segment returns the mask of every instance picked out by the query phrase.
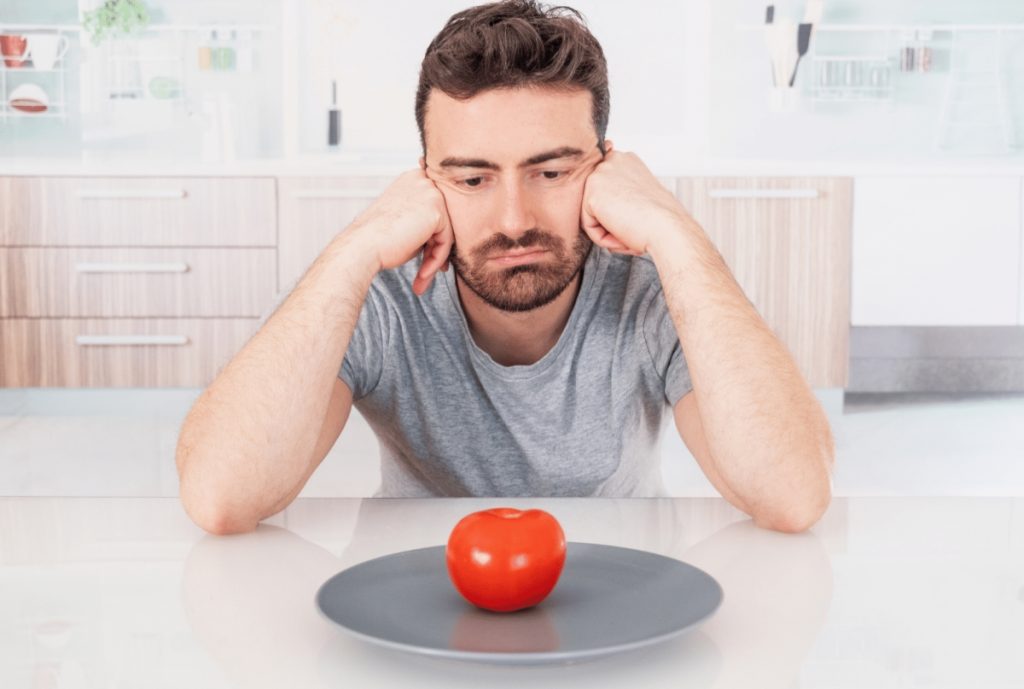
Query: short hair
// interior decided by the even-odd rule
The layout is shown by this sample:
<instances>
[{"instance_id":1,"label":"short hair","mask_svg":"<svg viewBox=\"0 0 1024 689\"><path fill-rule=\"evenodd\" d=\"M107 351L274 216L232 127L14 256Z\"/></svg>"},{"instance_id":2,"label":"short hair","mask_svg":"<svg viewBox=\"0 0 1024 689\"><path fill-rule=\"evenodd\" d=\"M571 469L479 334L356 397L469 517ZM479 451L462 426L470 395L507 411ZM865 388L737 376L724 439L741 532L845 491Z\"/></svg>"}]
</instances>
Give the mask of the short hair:
<instances>
[{"instance_id":1,"label":"short hair","mask_svg":"<svg viewBox=\"0 0 1024 689\"><path fill-rule=\"evenodd\" d=\"M426 150L425 121L427 103L431 90L435 88L456 99L468 99L486 90L530 86L540 86L565 90L586 89L592 94L592 118L599 146L603 152L610 107L606 62L601 46L589 30L581 13L567 6L547 6L532 0L503 0L469 8L453 15L429 45L422 62L415 103L415 114L424 154Z\"/></svg>"}]
</instances>

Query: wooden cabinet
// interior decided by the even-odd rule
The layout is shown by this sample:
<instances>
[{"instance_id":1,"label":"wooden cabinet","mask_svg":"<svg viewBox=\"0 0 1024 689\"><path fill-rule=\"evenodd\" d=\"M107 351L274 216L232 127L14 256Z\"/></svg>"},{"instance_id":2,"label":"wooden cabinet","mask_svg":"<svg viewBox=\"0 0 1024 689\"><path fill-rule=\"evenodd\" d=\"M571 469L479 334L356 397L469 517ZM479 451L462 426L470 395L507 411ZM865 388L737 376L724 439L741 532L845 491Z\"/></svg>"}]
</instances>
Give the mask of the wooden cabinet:
<instances>
[{"instance_id":1,"label":"wooden cabinet","mask_svg":"<svg viewBox=\"0 0 1024 689\"><path fill-rule=\"evenodd\" d=\"M857 177L854 207L852 323L859 326L905 325L938 326L1013 325L1023 322L1021 310L1021 183L1018 177L889 177Z\"/></svg>"},{"instance_id":2,"label":"wooden cabinet","mask_svg":"<svg viewBox=\"0 0 1024 689\"><path fill-rule=\"evenodd\" d=\"M277 209L274 178L13 178L0 179L0 387L199 387L207 385L258 326L259 317L274 301L277 271Z\"/></svg>"},{"instance_id":3,"label":"wooden cabinet","mask_svg":"<svg viewBox=\"0 0 1024 689\"><path fill-rule=\"evenodd\" d=\"M848 377L850 304L851 180L846 178L739 178L715 177L679 179L678 196L715 244L745 293L792 355L812 387L845 387Z\"/></svg>"},{"instance_id":4,"label":"wooden cabinet","mask_svg":"<svg viewBox=\"0 0 1024 689\"><path fill-rule=\"evenodd\" d=\"M79 177L59 178L9 177L0 179L0 246L276 246L276 212L275 183L273 178L221 178Z\"/></svg>"},{"instance_id":5,"label":"wooden cabinet","mask_svg":"<svg viewBox=\"0 0 1024 689\"><path fill-rule=\"evenodd\" d=\"M392 181L394 177L345 177L341 178L281 178L278 182L279 223L278 288L282 291L289 290L332 239L347 227Z\"/></svg>"},{"instance_id":6,"label":"wooden cabinet","mask_svg":"<svg viewBox=\"0 0 1024 689\"><path fill-rule=\"evenodd\" d=\"M341 232L393 181L390 175L313 178L0 178L0 386L205 386L246 341L281 294L289 290L330 241ZM843 387L846 382L850 293L850 180L843 179L746 178L658 179L676 193L716 244L748 296L791 351L811 383L817 387Z\"/></svg>"},{"instance_id":7,"label":"wooden cabinet","mask_svg":"<svg viewBox=\"0 0 1024 689\"><path fill-rule=\"evenodd\" d=\"M243 345L254 330L258 319L25 319L1 319L2 343L0 347L0 387L204 387Z\"/></svg>"},{"instance_id":8,"label":"wooden cabinet","mask_svg":"<svg viewBox=\"0 0 1024 689\"><path fill-rule=\"evenodd\" d=\"M258 317L273 299L276 256L274 248L240 249L177 248L83 248L47 247L43 248L0 248L0 271L6 278L0 282L0 317L160 317L197 316Z\"/></svg>"}]
</instances>

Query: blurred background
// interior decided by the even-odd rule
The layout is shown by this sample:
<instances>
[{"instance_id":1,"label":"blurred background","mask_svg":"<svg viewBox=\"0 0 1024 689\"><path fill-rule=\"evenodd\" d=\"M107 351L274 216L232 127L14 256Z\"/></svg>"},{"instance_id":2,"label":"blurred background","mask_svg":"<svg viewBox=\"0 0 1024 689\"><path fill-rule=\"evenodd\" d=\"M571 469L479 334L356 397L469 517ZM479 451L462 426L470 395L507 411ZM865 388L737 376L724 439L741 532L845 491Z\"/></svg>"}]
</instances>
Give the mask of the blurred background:
<instances>
[{"instance_id":1,"label":"blurred background","mask_svg":"<svg viewBox=\"0 0 1024 689\"><path fill-rule=\"evenodd\" d=\"M470 2L242 0L0 0L0 495L177 495L174 449L179 426L190 405L333 236L420 154L412 102L423 51L448 17ZM1011 0L945 1L815 0L769 4L744 0L641 0L630 3L574 2L605 49L611 77L611 136L620 149L635 151L701 222L755 305L792 353L828 412L837 436L837 495L1022 495L1024 481L1024 4ZM304 496L370 496L380 483L376 439L355 412L341 438L304 490ZM715 495L669 422L661 455L667 490L674 495Z\"/></svg>"}]
</instances>

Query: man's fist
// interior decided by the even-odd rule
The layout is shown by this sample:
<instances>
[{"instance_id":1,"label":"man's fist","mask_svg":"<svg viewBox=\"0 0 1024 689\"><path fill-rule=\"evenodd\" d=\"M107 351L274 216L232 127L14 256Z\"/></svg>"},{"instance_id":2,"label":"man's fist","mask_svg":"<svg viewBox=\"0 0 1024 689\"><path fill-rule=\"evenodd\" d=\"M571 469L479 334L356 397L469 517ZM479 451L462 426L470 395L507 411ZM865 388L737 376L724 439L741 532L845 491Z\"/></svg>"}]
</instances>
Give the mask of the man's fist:
<instances>
[{"instance_id":1,"label":"man's fist","mask_svg":"<svg viewBox=\"0 0 1024 689\"><path fill-rule=\"evenodd\" d=\"M406 263L422 250L423 262L413 284L413 290L418 296L424 293L438 271L447 269L448 256L454 239L443 195L421 168L402 173L353 223L347 231L359 237L359 245L372 254L378 271L393 268Z\"/></svg>"}]
</instances>

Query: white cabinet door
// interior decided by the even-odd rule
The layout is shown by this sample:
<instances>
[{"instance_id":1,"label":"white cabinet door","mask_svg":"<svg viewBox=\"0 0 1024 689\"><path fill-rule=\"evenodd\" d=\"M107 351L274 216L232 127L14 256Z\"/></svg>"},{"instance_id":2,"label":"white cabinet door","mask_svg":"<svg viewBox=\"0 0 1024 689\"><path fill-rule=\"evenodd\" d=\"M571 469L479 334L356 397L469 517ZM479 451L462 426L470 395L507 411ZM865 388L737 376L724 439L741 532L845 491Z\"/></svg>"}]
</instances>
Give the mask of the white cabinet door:
<instances>
[{"instance_id":1,"label":"white cabinet door","mask_svg":"<svg viewBox=\"0 0 1024 689\"><path fill-rule=\"evenodd\" d=\"M1020 199L1019 210L1020 214L1019 223L1019 235L1020 255L1018 273L1019 271L1018 315L1018 325L1024 325L1024 176L1020 180Z\"/></svg>"},{"instance_id":2,"label":"white cabinet door","mask_svg":"<svg viewBox=\"0 0 1024 689\"><path fill-rule=\"evenodd\" d=\"M1020 219L1021 185L1018 177L860 177L855 180L852 249L852 325L1014 325L1019 321L1020 269Z\"/></svg>"}]
</instances>

